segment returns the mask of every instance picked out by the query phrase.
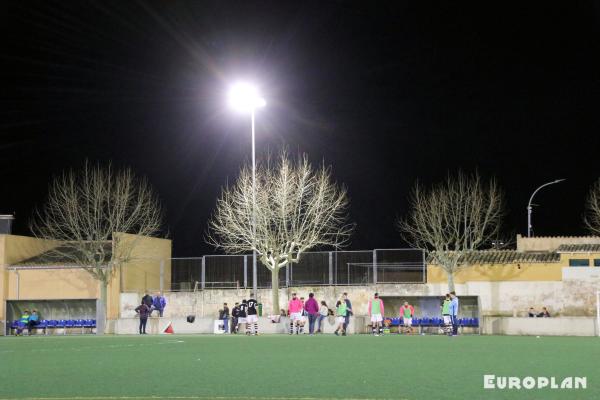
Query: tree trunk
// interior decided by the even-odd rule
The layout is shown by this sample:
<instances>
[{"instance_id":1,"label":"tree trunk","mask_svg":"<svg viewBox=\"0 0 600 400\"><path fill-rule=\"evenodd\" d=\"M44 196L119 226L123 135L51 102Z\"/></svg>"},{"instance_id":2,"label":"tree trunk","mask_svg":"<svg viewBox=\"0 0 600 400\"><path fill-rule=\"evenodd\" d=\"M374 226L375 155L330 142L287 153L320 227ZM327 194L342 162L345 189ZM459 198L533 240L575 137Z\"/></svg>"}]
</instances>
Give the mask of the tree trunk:
<instances>
[{"instance_id":1,"label":"tree trunk","mask_svg":"<svg viewBox=\"0 0 600 400\"><path fill-rule=\"evenodd\" d=\"M448 293L455 291L454 278L454 272L452 271L446 271L447 275L448 283Z\"/></svg>"},{"instance_id":2,"label":"tree trunk","mask_svg":"<svg viewBox=\"0 0 600 400\"><path fill-rule=\"evenodd\" d=\"M96 307L96 335L102 335L105 333L107 312L106 308L107 302L107 288L108 284L104 281L100 281L100 299L97 300Z\"/></svg>"},{"instance_id":3,"label":"tree trunk","mask_svg":"<svg viewBox=\"0 0 600 400\"><path fill-rule=\"evenodd\" d=\"M280 311L279 304L279 272L280 268L276 268L271 271L272 277L272 315L279 315Z\"/></svg>"}]
</instances>

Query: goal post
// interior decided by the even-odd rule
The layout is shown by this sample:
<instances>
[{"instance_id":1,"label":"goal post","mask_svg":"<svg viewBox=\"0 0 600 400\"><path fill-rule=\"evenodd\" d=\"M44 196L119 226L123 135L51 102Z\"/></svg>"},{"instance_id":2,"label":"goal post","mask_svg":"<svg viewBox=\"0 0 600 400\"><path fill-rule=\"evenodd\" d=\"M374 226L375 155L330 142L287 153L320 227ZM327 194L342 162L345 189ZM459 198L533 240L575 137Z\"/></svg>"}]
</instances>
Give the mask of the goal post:
<instances>
[{"instance_id":1,"label":"goal post","mask_svg":"<svg viewBox=\"0 0 600 400\"><path fill-rule=\"evenodd\" d=\"M599 336L600 336L600 291L599 289L596 293L596 307L597 311L596 320L596 335Z\"/></svg>"}]
</instances>

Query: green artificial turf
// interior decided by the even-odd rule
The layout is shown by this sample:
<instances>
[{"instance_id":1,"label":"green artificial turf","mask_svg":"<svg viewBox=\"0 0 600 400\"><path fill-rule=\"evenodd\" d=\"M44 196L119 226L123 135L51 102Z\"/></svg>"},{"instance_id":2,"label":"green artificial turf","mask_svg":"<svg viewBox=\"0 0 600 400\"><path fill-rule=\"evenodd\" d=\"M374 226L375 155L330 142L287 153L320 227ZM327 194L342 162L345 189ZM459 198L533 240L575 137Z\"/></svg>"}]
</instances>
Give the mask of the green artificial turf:
<instances>
[{"instance_id":1,"label":"green artificial turf","mask_svg":"<svg viewBox=\"0 0 600 400\"><path fill-rule=\"evenodd\" d=\"M461 336L453 338L441 336L391 336L377 337L358 335L348 337L267 335L255 337L237 336L132 336L0 337L0 399L46 398L77 399L213 398L228 399L250 398L345 399L600 399L600 338L480 336ZM575 391L543 389L525 390L483 390L483 374L518 376L588 376L588 389Z\"/></svg>"}]
</instances>

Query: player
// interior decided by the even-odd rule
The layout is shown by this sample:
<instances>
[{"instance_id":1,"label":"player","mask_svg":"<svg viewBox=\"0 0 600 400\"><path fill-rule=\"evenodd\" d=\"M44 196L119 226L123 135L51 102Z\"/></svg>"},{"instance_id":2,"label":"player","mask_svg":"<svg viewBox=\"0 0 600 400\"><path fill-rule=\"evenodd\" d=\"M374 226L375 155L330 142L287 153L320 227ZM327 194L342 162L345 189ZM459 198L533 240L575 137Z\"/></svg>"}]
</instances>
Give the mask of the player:
<instances>
[{"instance_id":1,"label":"player","mask_svg":"<svg viewBox=\"0 0 600 400\"><path fill-rule=\"evenodd\" d=\"M379 336L382 332L382 324L384 312L384 305L382 300L378 297L378 293L375 293L373 299L368 301L368 310L372 325L372 332L374 336Z\"/></svg>"},{"instance_id":2,"label":"player","mask_svg":"<svg viewBox=\"0 0 600 400\"><path fill-rule=\"evenodd\" d=\"M302 304L302 308L301 317L299 323L299 334L304 334L304 327L307 321L307 315L308 315L305 309L305 298L300 296L300 300Z\"/></svg>"},{"instance_id":3,"label":"player","mask_svg":"<svg viewBox=\"0 0 600 400\"><path fill-rule=\"evenodd\" d=\"M237 326L238 328L238 321L240 309L240 306L238 302L236 302L234 307L233 307L231 312L232 320L231 329L231 333L236 334L238 333Z\"/></svg>"},{"instance_id":4,"label":"player","mask_svg":"<svg viewBox=\"0 0 600 400\"><path fill-rule=\"evenodd\" d=\"M298 334L299 326L302 316L303 305L300 299L298 299L296 293L292 293L292 298L289 302L288 307L288 311L290 318L290 335L294 333L294 327L296 324L296 334Z\"/></svg>"},{"instance_id":5,"label":"player","mask_svg":"<svg viewBox=\"0 0 600 400\"><path fill-rule=\"evenodd\" d=\"M246 299L242 300L242 304L239 305L239 314L237 328L237 332L240 332L240 328L242 324L244 324L247 332L248 328L247 317L248 306L247 301Z\"/></svg>"},{"instance_id":6,"label":"player","mask_svg":"<svg viewBox=\"0 0 600 400\"><path fill-rule=\"evenodd\" d=\"M411 305L406 301L405 300L403 306L400 307L400 317L403 318L404 330L405 334L406 333L412 334L412 319L414 315L414 307Z\"/></svg>"},{"instance_id":7,"label":"player","mask_svg":"<svg viewBox=\"0 0 600 400\"><path fill-rule=\"evenodd\" d=\"M254 294L251 294L251 298L247 302L248 307L247 314L246 334L258 335L258 316L257 307L258 303L254 298Z\"/></svg>"},{"instance_id":8,"label":"player","mask_svg":"<svg viewBox=\"0 0 600 400\"><path fill-rule=\"evenodd\" d=\"M347 304L343 298L342 300L338 300L336 304L336 321L338 325L334 333L337 336L339 336L339 331L342 330L342 336L346 335L345 329L345 325L347 312Z\"/></svg>"},{"instance_id":9,"label":"player","mask_svg":"<svg viewBox=\"0 0 600 400\"><path fill-rule=\"evenodd\" d=\"M451 299L450 294L446 294L445 298L443 299L441 309L443 321L443 333L447 334L447 335L451 334L452 328L452 322L450 312Z\"/></svg>"}]
</instances>

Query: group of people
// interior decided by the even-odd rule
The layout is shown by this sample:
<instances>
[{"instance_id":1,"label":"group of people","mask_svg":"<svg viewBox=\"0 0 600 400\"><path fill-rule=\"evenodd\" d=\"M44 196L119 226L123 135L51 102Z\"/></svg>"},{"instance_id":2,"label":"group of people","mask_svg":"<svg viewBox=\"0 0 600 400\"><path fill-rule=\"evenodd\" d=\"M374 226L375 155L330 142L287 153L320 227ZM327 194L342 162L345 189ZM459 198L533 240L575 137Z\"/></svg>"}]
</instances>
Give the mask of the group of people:
<instances>
[{"instance_id":1,"label":"group of people","mask_svg":"<svg viewBox=\"0 0 600 400\"><path fill-rule=\"evenodd\" d=\"M444 326L442 331L449 336L456 336L458 333L458 317L459 301L454 290L442 299L441 310ZM373 299L369 300L368 305L368 312L371 322L372 334L376 336L383 334L383 326L384 304L382 300L376 292ZM399 315L402 319L402 326L399 328L398 333L412 334L412 320L414 316L414 307L405 300L399 310Z\"/></svg>"},{"instance_id":2,"label":"group of people","mask_svg":"<svg viewBox=\"0 0 600 400\"><path fill-rule=\"evenodd\" d=\"M307 301L304 297L298 298L297 293L292 293L292 297L288 303L287 315L289 315L290 323L289 334L303 334L306 323L308 321L308 332L310 336L316 333L323 333L323 327L322 322L328 315L333 315L333 311L329 309L325 301L318 302L313 293L309 293ZM336 322L339 324L334 334L338 335L341 329L342 335L346 335L346 330L350 322L350 317L352 314L352 306L346 292L342 296L336 303Z\"/></svg>"},{"instance_id":3,"label":"group of people","mask_svg":"<svg viewBox=\"0 0 600 400\"><path fill-rule=\"evenodd\" d=\"M458 336L458 318L459 300L456 295L455 290L445 295L441 305L443 321L444 325L443 329L444 333L450 336Z\"/></svg>"},{"instance_id":4,"label":"group of people","mask_svg":"<svg viewBox=\"0 0 600 400\"><path fill-rule=\"evenodd\" d=\"M139 334L146 334L146 329L147 321L154 311L158 312L159 317L162 317L166 306L166 300L162 293L158 292L153 297L149 294L145 294L142 298L141 304L135 308L135 311L138 315L140 320L139 327Z\"/></svg>"},{"instance_id":5,"label":"group of people","mask_svg":"<svg viewBox=\"0 0 600 400\"><path fill-rule=\"evenodd\" d=\"M529 311L528 312L528 317L534 318L535 317L546 318L550 317L550 314L546 307L543 307L541 312L537 313L533 307L530 307Z\"/></svg>"},{"instance_id":6,"label":"group of people","mask_svg":"<svg viewBox=\"0 0 600 400\"><path fill-rule=\"evenodd\" d=\"M380 299L378 293L375 293L373 299L369 300L367 307L371 323L372 333L375 337L383 334L383 328L384 304L382 299ZM408 334L412 333L412 319L414 315L414 307L405 300L399 310L399 314L403 319L403 323L402 328L399 326L398 334L403 332Z\"/></svg>"},{"instance_id":7,"label":"group of people","mask_svg":"<svg viewBox=\"0 0 600 400\"><path fill-rule=\"evenodd\" d=\"M229 333L236 334L241 331L248 335L258 335L258 303L253 293L250 299L243 299L241 304L237 301L231 311L231 328L229 325L230 311L227 303L224 303L223 308L219 312L219 318L223 323L224 333L228 334ZM242 330L242 325L244 325L244 330Z\"/></svg>"},{"instance_id":8,"label":"group of people","mask_svg":"<svg viewBox=\"0 0 600 400\"><path fill-rule=\"evenodd\" d=\"M38 312L35 308L30 313L28 309L25 309L22 314L18 321L17 328L15 332L15 336L22 336L25 328L27 328L30 336L34 328L38 325L40 320Z\"/></svg>"},{"instance_id":9,"label":"group of people","mask_svg":"<svg viewBox=\"0 0 600 400\"><path fill-rule=\"evenodd\" d=\"M303 334L306 325L308 322L308 334L323 333L323 326L322 322L328 315L333 315L333 311L328 307L325 301L318 302L313 293L309 293L308 298L298 297L296 293L292 293L292 297L289 301L287 311L282 309L280 315L271 317L273 321L277 322L281 316L289 316L290 320L289 334ZM235 303L234 307L230 310L226 302L219 311L219 318L222 322L224 333L236 334L243 332L248 335L258 335L259 331L258 322L258 303L252 294L250 299ZM336 304L338 327L336 334L341 331L344 336L352 314L352 306L346 292ZM273 320L276 316L277 321Z\"/></svg>"}]
</instances>

